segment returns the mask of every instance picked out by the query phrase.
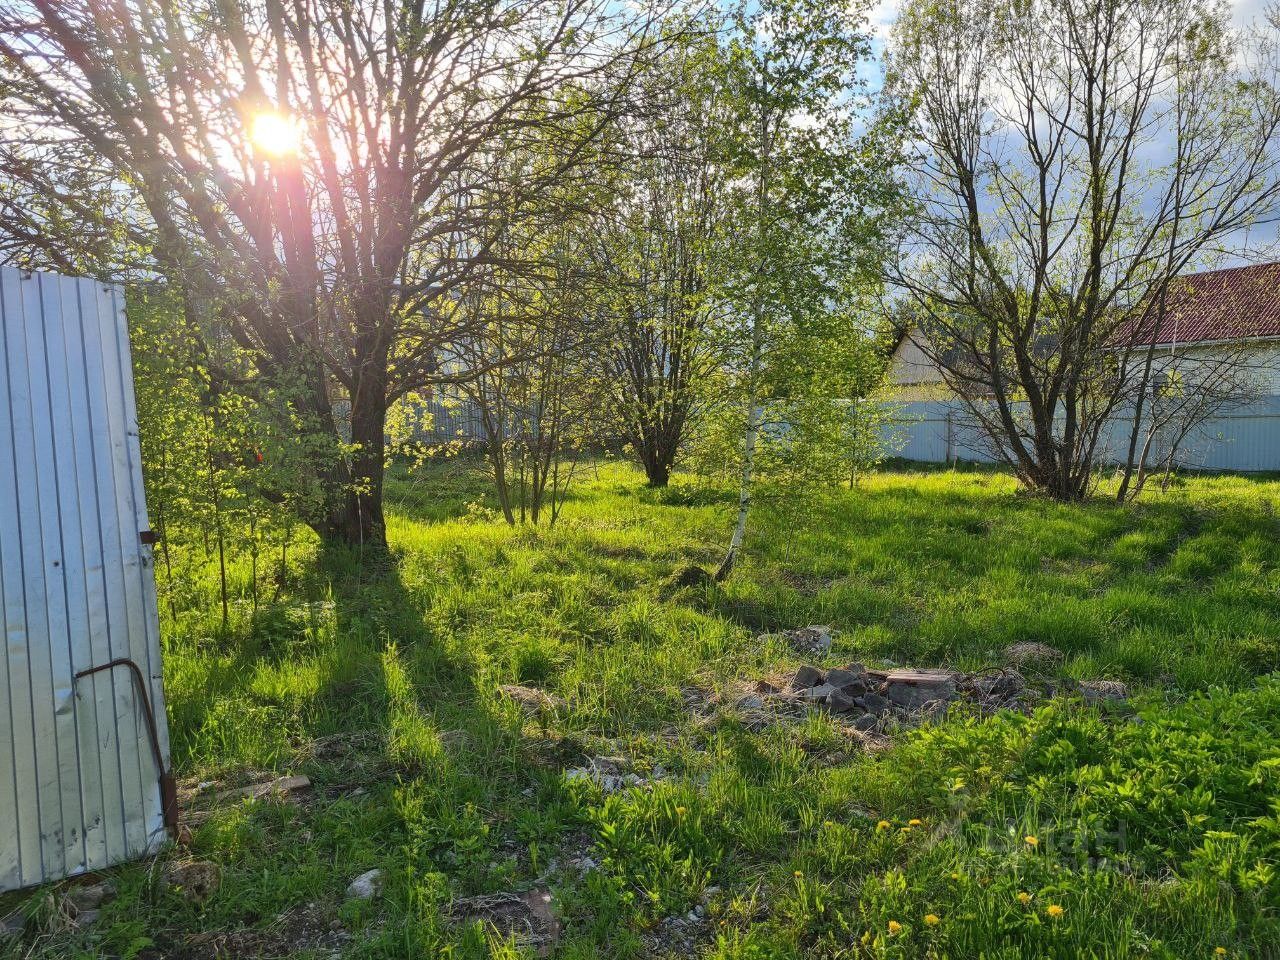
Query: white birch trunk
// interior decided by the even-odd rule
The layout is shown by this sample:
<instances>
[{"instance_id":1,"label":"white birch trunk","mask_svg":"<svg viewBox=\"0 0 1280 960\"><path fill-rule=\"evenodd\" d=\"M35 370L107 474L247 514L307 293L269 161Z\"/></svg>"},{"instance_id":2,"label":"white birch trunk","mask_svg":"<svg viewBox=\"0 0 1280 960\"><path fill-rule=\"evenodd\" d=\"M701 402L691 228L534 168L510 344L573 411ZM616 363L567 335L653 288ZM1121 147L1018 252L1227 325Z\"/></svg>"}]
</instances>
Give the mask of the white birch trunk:
<instances>
[{"instance_id":1,"label":"white birch trunk","mask_svg":"<svg viewBox=\"0 0 1280 960\"><path fill-rule=\"evenodd\" d=\"M737 519L725 557L715 575L715 582L724 582L732 572L744 541L752 495L755 450L763 413L758 397L765 344L765 307L762 291L757 287L752 315L752 347L747 374L747 413ZM760 163L756 185L756 214L758 231L766 215L772 168L772 113L766 97L760 119ZM767 56L761 68L767 77L769 69ZM769 269L766 260L760 264L760 270Z\"/></svg>"},{"instance_id":2,"label":"white birch trunk","mask_svg":"<svg viewBox=\"0 0 1280 960\"><path fill-rule=\"evenodd\" d=\"M715 575L715 581L722 582L729 576L735 564L744 540L752 495L755 448L763 412L756 395L764 343L764 335L762 318L758 309L753 317L752 338L752 350L748 371L748 405L737 519L725 557Z\"/></svg>"}]
</instances>

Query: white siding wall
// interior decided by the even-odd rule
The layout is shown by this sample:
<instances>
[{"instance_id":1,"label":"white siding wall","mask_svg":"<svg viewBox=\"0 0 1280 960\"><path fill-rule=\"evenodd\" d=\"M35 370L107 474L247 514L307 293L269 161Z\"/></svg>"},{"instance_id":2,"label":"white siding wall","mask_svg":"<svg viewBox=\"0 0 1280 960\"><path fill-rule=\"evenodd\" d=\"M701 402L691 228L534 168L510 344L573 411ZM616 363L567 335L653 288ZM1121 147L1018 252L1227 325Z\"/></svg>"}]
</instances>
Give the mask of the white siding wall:
<instances>
[{"instance_id":1,"label":"white siding wall","mask_svg":"<svg viewBox=\"0 0 1280 960\"><path fill-rule=\"evenodd\" d=\"M1179 369L1192 379L1201 371L1205 376L1219 377L1226 367L1236 368L1241 377L1248 380L1257 395L1280 395L1280 341L1261 341L1249 344L1185 345L1174 348L1160 348L1156 355L1157 367Z\"/></svg>"},{"instance_id":2,"label":"white siding wall","mask_svg":"<svg viewBox=\"0 0 1280 960\"><path fill-rule=\"evenodd\" d=\"M943 379L937 366L926 354L921 346L916 331L910 331L902 340L893 353L887 373L888 383L898 386L908 386L941 384Z\"/></svg>"}]
</instances>

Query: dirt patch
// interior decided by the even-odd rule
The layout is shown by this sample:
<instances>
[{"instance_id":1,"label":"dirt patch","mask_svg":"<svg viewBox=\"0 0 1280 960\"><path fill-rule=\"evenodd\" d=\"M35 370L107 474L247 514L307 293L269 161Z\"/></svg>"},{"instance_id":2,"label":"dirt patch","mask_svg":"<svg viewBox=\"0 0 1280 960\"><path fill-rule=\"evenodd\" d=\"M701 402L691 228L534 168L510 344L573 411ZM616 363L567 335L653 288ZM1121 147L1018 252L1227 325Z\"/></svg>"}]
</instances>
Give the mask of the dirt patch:
<instances>
[{"instance_id":1,"label":"dirt patch","mask_svg":"<svg viewBox=\"0 0 1280 960\"><path fill-rule=\"evenodd\" d=\"M704 594L716 587L715 575L705 567L691 563L677 569L658 583L657 592L659 599L671 601L685 595L697 596L700 592Z\"/></svg>"},{"instance_id":2,"label":"dirt patch","mask_svg":"<svg viewBox=\"0 0 1280 960\"><path fill-rule=\"evenodd\" d=\"M555 912L551 892L544 887L536 887L522 893L502 892L465 898L454 901L448 912L448 920L458 924L479 922L491 928L504 938L514 938L519 946L533 950L540 956L548 955L560 937L562 925Z\"/></svg>"},{"instance_id":3,"label":"dirt patch","mask_svg":"<svg viewBox=\"0 0 1280 960\"><path fill-rule=\"evenodd\" d=\"M1006 662L1019 670L1044 671L1053 669L1061 665L1065 658L1062 651L1043 643L1030 641L1015 643L1005 648L1002 655Z\"/></svg>"},{"instance_id":4,"label":"dirt patch","mask_svg":"<svg viewBox=\"0 0 1280 960\"><path fill-rule=\"evenodd\" d=\"M499 692L518 705L522 713L531 717L541 716L562 710L567 707L566 701L559 697L534 687L512 684L499 686Z\"/></svg>"},{"instance_id":5,"label":"dirt patch","mask_svg":"<svg viewBox=\"0 0 1280 960\"><path fill-rule=\"evenodd\" d=\"M1124 705L1128 693L1122 682L1101 680L1078 683L1067 678L1035 686L1018 670L1011 667L994 667L971 673L934 669L869 669L858 662L835 668L801 665L789 679L773 676L746 687L740 685L731 698L734 711L750 729L760 729L787 717L799 717L813 709L823 709L842 722L850 733L862 736L870 748L879 745L876 735L900 726L912 726L945 713L954 704L963 704L986 715L1001 710L1028 711L1047 697L1062 694L1081 696L1088 705L1114 707ZM1053 663L1053 648L1036 645L1016 651L1037 664Z\"/></svg>"},{"instance_id":6,"label":"dirt patch","mask_svg":"<svg viewBox=\"0 0 1280 960\"><path fill-rule=\"evenodd\" d=\"M830 649L833 639L833 629L826 625L811 625L805 627L761 635L756 638L756 642L762 644L775 639L780 640L796 652L805 655L816 655L824 653Z\"/></svg>"},{"instance_id":7,"label":"dirt patch","mask_svg":"<svg viewBox=\"0 0 1280 960\"><path fill-rule=\"evenodd\" d=\"M141 955L157 960L161 957L177 960L224 960L250 957L268 960L291 957L305 951L325 951L340 952L350 944L352 936L323 904L309 903L284 912L266 926L226 931L208 931L190 935L184 940L163 945L159 950Z\"/></svg>"},{"instance_id":8,"label":"dirt patch","mask_svg":"<svg viewBox=\"0 0 1280 960\"><path fill-rule=\"evenodd\" d=\"M179 893L190 902L199 904L210 898L220 887L222 878L220 865L207 861L170 862L164 869L164 881L171 889Z\"/></svg>"},{"instance_id":9,"label":"dirt patch","mask_svg":"<svg viewBox=\"0 0 1280 960\"><path fill-rule=\"evenodd\" d=\"M635 770L631 762L625 757L613 757L600 756L590 758L583 764L564 771L565 781L588 781L598 785L605 794L610 794L634 787L647 787L668 777L665 768L659 765L643 775Z\"/></svg>"},{"instance_id":10,"label":"dirt patch","mask_svg":"<svg viewBox=\"0 0 1280 960\"><path fill-rule=\"evenodd\" d=\"M242 785L229 787L221 781L187 782L179 786L178 797L181 825L189 828L198 826L206 821L220 808L228 807L247 799L257 800L272 799L279 801L297 803L310 796L312 785L307 776L278 776L252 772L248 774L250 782Z\"/></svg>"},{"instance_id":11,"label":"dirt patch","mask_svg":"<svg viewBox=\"0 0 1280 960\"><path fill-rule=\"evenodd\" d=\"M827 576L815 574L805 574L787 570L783 570L776 575L782 583L799 593L809 596L815 596L843 582L847 578L843 576Z\"/></svg>"},{"instance_id":12,"label":"dirt patch","mask_svg":"<svg viewBox=\"0 0 1280 960\"><path fill-rule=\"evenodd\" d=\"M714 927L703 906L699 905L686 914L667 917L641 934L648 956L692 957L700 954L702 947L714 940Z\"/></svg>"}]
</instances>

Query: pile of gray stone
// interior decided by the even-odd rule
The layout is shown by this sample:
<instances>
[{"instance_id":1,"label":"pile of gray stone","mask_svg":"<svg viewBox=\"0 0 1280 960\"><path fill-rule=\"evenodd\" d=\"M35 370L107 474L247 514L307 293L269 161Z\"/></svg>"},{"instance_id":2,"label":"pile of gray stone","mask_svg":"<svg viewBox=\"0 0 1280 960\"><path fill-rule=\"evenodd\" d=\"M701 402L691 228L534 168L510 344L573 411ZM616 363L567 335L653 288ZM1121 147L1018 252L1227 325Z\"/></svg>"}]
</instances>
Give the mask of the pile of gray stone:
<instances>
[{"instance_id":1,"label":"pile of gray stone","mask_svg":"<svg viewBox=\"0 0 1280 960\"><path fill-rule=\"evenodd\" d=\"M869 669L860 663L852 663L845 666L826 670L808 665L800 667L784 690L762 684L759 691L765 702L825 707L830 712L852 717L855 728L867 731L884 726L887 721L934 715L941 712L965 690L966 678L960 674L945 670Z\"/></svg>"},{"instance_id":2,"label":"pile of gray stone","mask_svg":"<svg viewBox=\"0 0 1280 960\"><path fill-rule=\"evenodd\" d=\"M1009 665L968 673L940 669L870 668L859 662L828 669L810 665L801 666L790 680L779 687L763 681L756 685L756 692L739 700L738 709L751 713L769 709L789 712L796 708L820 708L849 719L853 726L862 731L882 731L892 727L917 723L944 713L953 703L964 703L986 714L1000 710L1026 710L1047 697L1063 694L1080 696L1090 705L1122 703L1128 694L1122 683L1104 680L1078 682L1063 678L1032 683L1026 677L1053 671L1064 659L1059 651L1041 644L1018 644L1005 650L1002 659ZM830 650L830 630L825 627L809 627L780 634L799 652L819 654Z\"/></svg>"}]
</instances>

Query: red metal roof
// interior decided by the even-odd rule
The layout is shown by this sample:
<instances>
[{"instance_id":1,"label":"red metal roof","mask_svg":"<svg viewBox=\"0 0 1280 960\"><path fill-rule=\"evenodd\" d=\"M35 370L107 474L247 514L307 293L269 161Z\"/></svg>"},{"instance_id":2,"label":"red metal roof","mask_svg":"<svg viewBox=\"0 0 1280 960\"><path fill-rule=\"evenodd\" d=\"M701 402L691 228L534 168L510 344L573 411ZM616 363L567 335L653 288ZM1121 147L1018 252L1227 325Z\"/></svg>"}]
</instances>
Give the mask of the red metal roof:
<instances>
[{"instance_id":1,"label":"red metal roof","mask_svg":"<svg viewBox=\"0 0 1280 960\"><path fill-rule=\"evenodd\" d=\"M1219 270L1191 275L1181 279L1170 289L1165 319L1154 338L1156 344L1194 343L1275 337L1280 337L1280 262Z\"/></svg>"}]
</instances>

